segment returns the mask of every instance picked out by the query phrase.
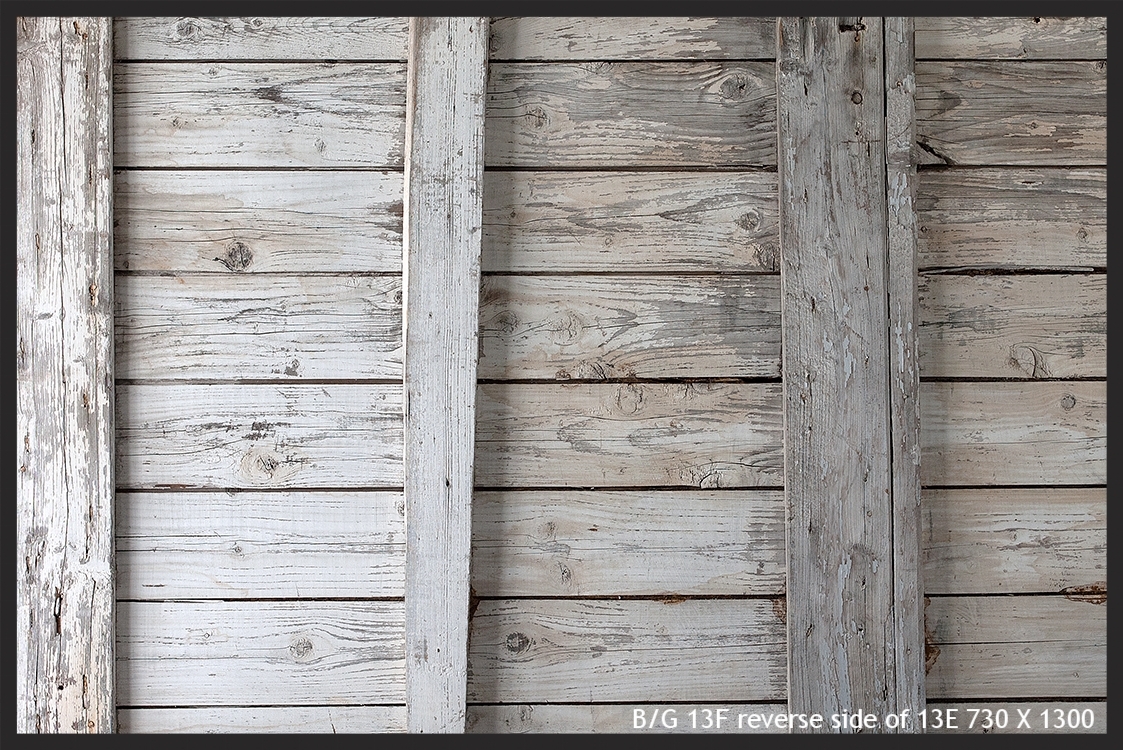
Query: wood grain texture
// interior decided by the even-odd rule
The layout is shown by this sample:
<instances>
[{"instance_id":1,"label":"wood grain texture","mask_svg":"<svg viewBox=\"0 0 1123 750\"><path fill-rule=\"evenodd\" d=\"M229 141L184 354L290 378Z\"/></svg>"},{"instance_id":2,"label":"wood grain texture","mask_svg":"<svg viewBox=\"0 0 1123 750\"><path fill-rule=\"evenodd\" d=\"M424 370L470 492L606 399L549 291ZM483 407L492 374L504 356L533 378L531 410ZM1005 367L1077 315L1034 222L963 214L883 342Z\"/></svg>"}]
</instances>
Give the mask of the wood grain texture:
<instances>
[{"instance_id":1,"label":"wood grain texture","mask_svg":"<svg viewBox=\"0 0 1123 750\"><path fill-rule=\"evenodd\" d=\"M360 597L404 597L405 539L404 502L400 492L244 492L232 493L118 492L116 506L116 547L117 597L131 600Z\"/></svg>"},{"instance_id":2,"label":"wood grain texture","mask_svg":"<svg viewBox=\"0 0 1123 750\"><path fill-rule=\"evenodd\" d=\"M1106 482L1106 381L1048 381L1044 382L927 382L921 387L922 481L926 486L1045 485L1102 484Z\"/></svg>"},{"instance_id":3,"label":"wood grain texture","mask_svg":"<svg viewBox=\"0 0 1123 750\"><path fill-rule=\"evenodd\" d=\"M594 172L568 173L487 171L484 178L483 271L493 273L550 272L649 272L714 271L734 273L778 273L777 180L773 172L728 173L654 172Z\"/></svg>"},{"instance_id":4,"label":"wood grain texture","mask_svg":"<svg viewBox=\"0 0 1123 750\"><path fill-rule=\"evenodd\" d=\"M774 17L597 17L593 22L587 17L532 17L497 17L491 19L490 59L495 60L654 60L703 59L770 60L775 58Z\"/></svg>"},{"instance_id":5,"label":"wood grain texture","mask_svg":"<svg viewBox=\"0 0 1123 750\"><path fill-rule=\"evenodd\" d=\"M926 611L928 634L929 668L927 682L928 698L956 700L995 700L1019 698L1042 698L1053 699L1106 697L1107 645L1106 604L1058 596L1032 597L932 597Z\"/></svg>"},{"instance_id":6,"label":"wood grain texture","mask_svg":"<svg viewBox=\"0 0 1123 750\"><path fill-rule=\"evenodd\" d=\"M133 734L181 734L272 733L361 734L406 732L405 705L397 706L302 706L266 707L137 708L118 709L119 732Z\"/></svg>"},{"instance_id":7,"label":"wood grain texture","mask_svg":"<svg viewBox=\"0 0 1123 750\"><path fill-rule=\"evenodd\" d=\"M114 19L115 56L116 60L367 60L406 60L408 21L406 17L262 17L135 17Z\"/></svg>"},{"instance_id":8,"label":"wood grain texture","mask_svg":"<svg viewBox=\"0 0 1123 750\"><path fill-rule=\"evenodd\" d=\"M120 63L114 66L114 102L115 160L117 167L300 167L401 168L403 150L405 89L405 64L398 63L270 63L202 62L198 63Z\"/></svg>"},{"instance_id":9,"label":"wood grain texture","mask_svg":"<svg viewBox=\"0 0 1123 750\"><path fill-rule=\"evenodd\" d=\"M15 657L15 703L10 730L21 733L111 733L115 730L113 668L113 515L114 395L112 241L111 32L107 18L24 17L15 19L16 166L14 185L19 221L15 223L16 293L16 439L17 461L15 519L17 573L15 627L19 633Z\"/></svg>"},{"instance_id":10,"label":"wood grain texture","mask_svg":"<svg viewBox=\"0 0 1123 750\"><path fill-rule=\"evenodd\" d=\"M923 170L918 177L919 266L926 269L940 268L1057 269L1087 270L1107 267L1107 220L1106 169L1052 168L982 168L974 169Z\"/></svg>"},{"instance_id":11,"label":"wood grain texture","mask_svg":"<svg viewBox=\"0 0 1123 750\"><path fill-rule=\"evenodd\" d=\"M116 473L118 488L146 489L303 488L390 488L402 486L402 391L400 385L363 385L134 384L118 386L116 406L117 432Z\"/></svg>"},{"instance_id":12,"label":"wood grain texture","mask_svg":"<svg viewBox=\"0 0 1123 750\"><path fill-rule=\"evenodd\" d=\"M405 661L403 652L404 606L401 601L329 602L318 601L192 602L123 602L118 603L117 626L118 704L123 707L174 706L389 704L404 702Z\"/></svg>"},{"instance_id":13,"label":"wood grain texture","mask_svg":"<svg viewBox=\"0 0 1123 750\"><path fill-rule=\"evenodd\" d=\"M927 377L1000 378L1056 378L1107 377L1107 278L1105 274L1083 275L1021 275L978 276L924 275L920 288L922 310L919 329L921 374Z\"/></svg>"},{"instance_id":14,"label":"wood grain texture","mask_svg":"<svg viewBox=\"0 0 1123 750\"><path fill-rule=\"evenodd\" d=\"M769 383L603 384L512 384L480 384L477 397L476 454L475 484L479 487L624 487L669 486L700 488L777 487L783 484L783 449L781 386Z\"/></svg>"},{"instance_id":15,"label":"wood grain texture","mask_svg":"<svg viewBox=\"0 0 1123 750\"><path fill-rule=\"evenodd\" d=\"M1101 61L950 62L917 62L916 67L917 136L923 164L980 165L1106 165L1106 90L1107 62Z\"/></svg>"},{"instance_id":16,"label":"wood grain texture","mask_svg":"<svg viewBox=\"0 0 1123 750\"><path fill-rule=\"evenodd\" d=\"M781 600L763 599L670 600L665 601L549 600L482 600L473 617L469 657L468 700L477 702L522 703L552 702L715 701L783 701L785 694L786 655Z\"/></svg>"},{"instance_id":17,"label":"wood grain texture","mask_svg":"<svg viewBox=\"0 0 1123 750\"><path fill-rule=\"evenodd\" d=\"M486 166L627 168L637 166L772 166L776 165L774 64L762 62L727 63L719 62L599 62L591 63L496 63L489 66L487 108Z\"/></svg>"},{"instance_id":18,"label":"wood grain texture","mask_svg":"<svg viewBox=\"0 0 1123 750\"><path fill-rule=\"evenodd\" d=\"M118 378L198 379L298 379L401 378L402 370L401 279L394 277L311 277L291 275L216 276L208 275L149 276L119 275L116 282L117 304L115 323Z\"/></svg>"},{"instance_id":19,"label":"wood grain texture","mask_svg":"<svg viewBox=\"0 0 1123 750\"><path fill-rule=\"evenodd\" d=\"M946 711L955 709L957 720L955 729L927 729L928 734L1107 734L1107 701L1020 701L1009 702L964 703L960 702L939 703L932 706ZM1090 714L1092 727L1086 728L1081 724L1068 725L1067 721L1071 711L1076 711L1080 721ZM999 710L1006 711L1006 724L1003 729L996 726ZM1057 713L1058 709L1065 718L1065 723L1058 725ZM1042 711L1048 711L1050 725L1046 727ZM990 729L985 728L989 716L992 725ZM992 711L989 715L984 710Z\"/></svg>"},{"instance_id":20,"label":"wood grain texture","mask_svg":"<svg viewBox=\"0 0 1123 750\"><path fill-rule=\"evenodd\" d=\"M491 276L484 278L480 291L479 378L502 379L541 378L603 380L617 378L722 377L780 377L780 306L778 277L560 277Z\"/></svg>"},{"instance_id":21,"label":"wood grain texture","mask_svg":"<svg viewBox=\"0 0 1123 750\"><path fill-rule=\"evenodd\" d=\"M781 491L619 491L597 492L563 491L475 492L473 514L472 587L478 597L543 596L784 595L786 581L785 518Z\"/></svg>"},{"instance_id":22,"label":"wood grain texture","mask_svg":"<svg viewBox=\"0 0 1123 750\"><path fill-rule=\"evenodd\" d=\"M778 729L773 716L787 713L787 705L780 703L727 704L676 704L672 706L645 704L523 704L513 705L468 705L467 733L572 734L717 734L787 734L787 729ZM754 721L748 718L754 714L770 718L768 729L763 727L763 717Z\"/></svg>"},{"instance_id":23,"label":"wood grain texture","mask_svg":"<svg viewBox=\"0 0 1123 750\"><path fill-rule=\"evenodd\" d=\"M1107 17L989 17L939 16L916 18L916 58L921 59L1061 59L1068 60L1107 59Z\"/></svg>"},{"instance_id":24,"label":"wood grain texture","mask_svg":"<svg viewBox=\"0 0 1123 750\"><path fill-rule=\"evenodd\" d=\"M924 576L926 594L1056 593L1067 589L1075 591L1107 584L1107 488L991 489L976 490L925 490L924 495Z\"/></svg>"},{"instance_id":25,"label":"wood grain texture","mask_svg":"<svg viewBox=\"0 0 1123 750\"><path fill-rule=\"evenodd\" d=\"M119 271L252 273L262 272L314 273L368 271L401 273L402 263L402 174L398 172L285 172L224 170L219 173L201 171L120 171L115 174L115 268Z\"/></svg>"}]
</instances>

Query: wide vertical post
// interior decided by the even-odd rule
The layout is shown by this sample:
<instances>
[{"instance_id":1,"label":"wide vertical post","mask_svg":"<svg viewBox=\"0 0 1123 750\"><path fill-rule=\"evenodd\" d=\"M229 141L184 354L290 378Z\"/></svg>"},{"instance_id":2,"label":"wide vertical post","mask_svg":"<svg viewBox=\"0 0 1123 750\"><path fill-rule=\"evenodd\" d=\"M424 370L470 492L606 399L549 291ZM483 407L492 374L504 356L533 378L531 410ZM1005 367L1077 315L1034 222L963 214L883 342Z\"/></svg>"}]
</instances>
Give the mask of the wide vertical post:
<instances>
[{"instance_id":1,"label":"wide vertical post","mask_svg":"<svg viewBox=\"0 0 1123 750\"><path fill-rule=\"evenodd\" d=\"M17 623L17 732L30 733L115 732L114 675L113 478L112 203L111 72L112 23L110 18L35 17L17 19Z\"/></svg>"},{"instance_id":2,"label":"wide vertical post","mask_svg":"<svg viewBox=\"0 0 1123 750\"><path fill-rule=\"evenodd\" d=\"M481 239L484 113L489 23L486 18L464 17L411 18L407 98L404 241L405 426L404 443L407 546L406 585L407 725L410 732L463 732L465 717L470 556Z\"/></svg>"}]
</instances>

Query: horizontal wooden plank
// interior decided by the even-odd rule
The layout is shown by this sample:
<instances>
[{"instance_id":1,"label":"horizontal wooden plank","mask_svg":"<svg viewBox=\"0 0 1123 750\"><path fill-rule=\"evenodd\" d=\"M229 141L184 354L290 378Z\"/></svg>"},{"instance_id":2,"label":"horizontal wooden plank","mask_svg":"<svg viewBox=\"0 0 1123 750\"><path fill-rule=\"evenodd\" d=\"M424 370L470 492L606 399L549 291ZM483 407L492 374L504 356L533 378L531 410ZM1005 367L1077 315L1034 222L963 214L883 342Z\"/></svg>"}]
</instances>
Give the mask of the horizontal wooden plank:
<instances>
[{"instance_id":1,"label":"horizontal wooden plank","mask_svg":"<svg viewBox=\"0 0 1123 750\"><path fill-rule=\"evenodd\" d=\"M1085 269L1107 267L1107 218L1106 169L1050 168L982 168L919 171L916 204L918 227L918 268Z\"/></svg>"},{"instance_id":2,"label":"horizontal wooden plank","mask_svg":"<svg viewBox=\"0 0 1123 750\"><path fill-rule=\"evenodd\" d=\"M402 283L400 277L217 276L209 275L145 276L119 275L116 281L116 312L114 323L118 378L209 379L402 378Z\"/></svg>"},{"instance_id":3,"label":"horizontal wooden plank","mask_svg":"<svg viewBox=\"0 0 1123 750\"><path fill-rule=\"evenodd\" d=\"M1041 382L928 382L921 385L922 481L926 486L955 485L1040 485L1101 484L1106 482L1106 381L1045 381Z\"/></svg>"},{"instance_id":4,"label":"horizontal wooden plank","mask_svg":"<svg viewBox=\"0 0 1123 750\"><path fill-rule=\"evenodd\" d=\"M116 60L294 60L407 60L408 19L404 17L264 17L131 17L114 19L114 55Z\"/></svg>"},{"instance_id":5,"label":"horizontal wooden plank","mask_svg":"<svg viewBox=\"0 0 1123 750\"><path fill-rule=\"evenodd\" d=\"M495 379L543 378L586 379L687 377L780 377L781 318L778 276L735 277L532 277L492 276L483 278L480 294L479 377Z\"/></svg>"},{"instance_id":6,"label":"horizontal wooden plank","mask_svg":"<svg viewBox=\"0 0 1123 750\"><path fill-rule=\"evenodd\" d=\"M118 705L123 707L317 704L404 703L404 603L400 601L334 602L311 601L251 602L200 601L196 602L119 602L117 609L117 673Z\"/></svg>"},{"instance_id":7,"label":"horizontal wooden plank","mask_svg":"<svg viewBox=\"0 0 1123 750\"><path fill-rule=\"evenodd\" d=\"M116 498L116 592L121 599L387 597L404 597L405 531L403 495L399 492L334 492L244 492L232 493L118 492Z\"/></svg>"},{"instance_id":8,"label":"horizontal wooden plank","mask_svg":"<svg viewBox=\"0 0 1123 750\"><path fill-rule=\"evenodd\" d=\"M523 704L514 705L468 705L466 732L471 733L629 734L718 734L787 734L787 718L776 720L789 712L785 703L724 704L676 704L672 706L653 704Z\"/></svg>"},{"instance_id":9,"label":"horizontal wooden plank","mask_svg":"<svg viewBox=\"0 0 1123 750\"><path fill-rule=\"evenodd\" d=\"M941 709L945 718L949 711L954 711L955 727L944 726L940 729L927 728L927 734L1107 734L1107 702L1085 701L1049 701L1043 702L1025 701L1018 702L962 703L958 702L930 704L929 709Z\"/></svg>"},{"instance_id":10,"label":"horizontal wooden plank","mask_svg":"<svg viewBox=\"0 0 1123 750\"><path fill-rule=\"evenodd\" d=\"M921 274L919 284L920 318L918 340L920 375L928 377L1074 378L1081 377L1107 377L1107 275L1042 275L958 276Z\"/></svg>"},{"instance_id":11,"label":"horizontal wooden plank","mask_svg":"<svg viewBox=\"0 0 1123 750\"><path fill-rule=\"evenodd\" d=\"M118 488L295 488L400 487L402 483L402 389L400 385L333 385L129 384L116 387L116 480Z\"/></svg>"},{"instance_id":12,"label":"horizontal wooden plank","mask_svg":"<svg viewBox=\"0 0 1123 750\"><path fill-rule=\"evenodd\" d=\"M651 272L704 271L778 273L778 203L776 174L771 172L717 173L663 172L592 172L570 173L485 171L482 262L484 272L647 271Z\"/></svg>"},{"instance_id":13,"label":"horizontal wooden plank","mask_svg":"<svg viewBox=\"0 0 1123 750\"><path fill-rule=\"evenodd\" d=\"M398 168L402 167L405 95L405 65L401 63L118 63L114 69L114 167L349 167Z\"/></svg>"},{"instance_id":14,"label":"horizontal wooden plank","mask_svg":"<svg viewBox=\"0 0 1123 750\"><path fill-rule=\"evenodd\" d=\"M1106 696L1107 638L1106 604L1057 596L1031 597L933 597L926 608L928 667L926 686L929 699L969 700L995 700L1013 698L1088 698Z\"/></svg>"},{"instance_id":15,"label":"horizontal wooden plank","mask_svg":"<svg viewBox=\"0 0 1123 750\"><path fill-rule=\"evenodd\" d=\"M769 60L775 58L775 19L768 17L598 17L594 20L584 17L497 17L491 19L490 60L630 60L739 59Z\"/></svg>"},{"instance_id":16,"label":"horizontal wooden plank","mask_svg":"<svg viewBox=\"0 0 1123 750\"><path fill-rule=\"evenodd\" d=\"M631 384L486 384L477 388L476 487L547 487L680 486L706 489L765 486L777 487L783 484L783 446L780 385L771 383L717 383Z\"/></svg>"},{"instance_id":17,"label":"horizontal wooden plank","mask_svg":"<svg viewBox=\"0 0 1123 750\"><path fill-rule=\"evenodd\" d=\"M775 91L774 63L760 62L727 63L717 62L597 62L593 63L495 63L489 66L485 160L488 167L511 166L549 167L712 166L776 166Z\"/></svg>"},{"instance_id":18,"label":"horizontal wooden plank","mask_svg":"<svg viewBox=\"0 0 1123 750\"><path fill-rule=\"evenodd\" d=\"M781 600L765 599L655 600L561 600L481 601L473 617L469 651L468 700L478 702L519 702L742 701L784 701L786 686L785 628Z\"/></svg>"},{"instance_id":19,"label":"horizontal wooden plank","mask_svg":"<svg viewBox=\"0 0 1123 750\"><path fill-rule=\"evenodd\" d=\"M225 170L219 173L204 171L118 171L114 179L114 258L116 270L178 272L206 271L227 273L280 272L310 273L363 271L402 272L402 201L403 181L402 172L290 172Z\"/></svg>"},{"instance_id":20,"label":"horizontal wooden plank","mask_svg":"<svg viewBox=\"0 0 1123 750\"><path fill-rule=\"evenodd\" d=\"M918 59L1051 59L1086 60L1107 59L1107 17L988 17L935 16L915 18L915 54Z\"/></svg>"},{"instance_id":21,"label":"horizontal wooden plank","mask_svg":"<svg viewBox=\"0 0 1123 750\"><path fill-rule=\"evenodd\" d=\"M782 491L618 491L612 492L534 491L476 492L473 503L472 586L478 596L591 596L700 594L723 595L784 595L786 579L785 514Z\"/></svg>"},{"instance_id":22,"label":"horizontal wooden plank","mask_svg":"<svg viewBox=\"0 0 1123 750\"><path fill-rule=\"evenodd\" d=\"M306 706L260 707L146 708L122 708L117 710L118 732L128 734L176 734L275 733L360 734L405 732L406 706Z\"/></svg>"},{"instance_id":23,"label":"horizontal wooden plank","mask_svg":"<svg viewBox=\"0 0 1123 750\"><path fill-rule=\"evenodd\" d=\"M922 164L1009 165L1106 165L1106 88L1107 66L1106 61L1020 62L916 62L916 104L917 134Z\"/></svg>"},{"instance_id":24,"label":"horizontal wooden plank","mask_svg":"<svg viewBox=\"0 0 1123 750\"><path fill-rule=\"evenodd\" d=\"M922 499L923 531L923 581L926 594L977 594L1054 592L1103 585L1107 577L1107 488L992 489L925 490Z\"/></svg>"}]
</instances>

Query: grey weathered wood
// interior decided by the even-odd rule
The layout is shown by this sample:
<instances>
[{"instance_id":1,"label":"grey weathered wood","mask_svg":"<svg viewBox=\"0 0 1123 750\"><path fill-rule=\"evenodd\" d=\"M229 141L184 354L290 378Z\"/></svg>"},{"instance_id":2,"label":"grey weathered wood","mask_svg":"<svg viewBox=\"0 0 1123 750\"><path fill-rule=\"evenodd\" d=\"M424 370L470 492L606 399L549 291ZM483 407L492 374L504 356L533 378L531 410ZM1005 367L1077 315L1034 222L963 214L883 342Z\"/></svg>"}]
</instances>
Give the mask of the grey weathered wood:
<instances>
[{"instance_id":1,"label":"grey weathered wood","mask_svg":"<svg viewBox=\"0 0 1123 750\"><path fill-rule=\"evenodd\" d=\"M985 489L931 489L924 492L924 579L926 594L1044 593L1106 584L1107 576L1107 488L989 488Z\"/></svg>"},{"instance_id":2,"label":"grey weathered wood","mask_svg":"<svg viewBox=\"0 0 1123 750\"><path fill-rule=\"evenodd\" d=\"M403 63L278 63L200 62L196 63L118 63L114 68L115 164L120 167L309 167L398 168L402 166L406 69Z\"/></svg>"},{"instance_id":3,"label":"grey weathered wood","mask_svg":"<svg viewBox=\"0 0 1123 750\"><path fill-rule=\"evenodd\" d=\"M165 734L176 733L204 734L241 733L293 733L342 734L401 733L405 731L406 706L370 706L219 707L179 708L122 708L118 710L119 733Z\"/></svg>"},{"instance_id":4,"label":"grey weathered wood","mask_svg":"<svg viewBox=\"0 0 1123 750\"><path fill-rule=\"evenodd\" d=\"M1105 274L980 276L925 275L921 283L920 370L925 377L1078 378L1107 376L1107 278Z\"/></svg>"},{"instance_id":5,"label":"grey weathered wood","mask_svg":"<svg viewBox=\"0 0 1123 750\"><path fill-rule=\"evenodd\" d=\"M716 383L662 384L490 384L478 386L475 484L480 487L625 487L668 486L702 488L777 487L783 484L783 435L781 385L770 383Z\"/></svg>"},{"instance_id":6,"label":"grey weathered wood","mask_svg":"<svg viewBox=\"0 0 1123 750\"><path fill-rule=\"evenodd\" d=\"M476 388L478 306L482 220L484 118L487 72L488 20L480 17L416 17L411 19L407 125L404 306L405 490L407 521L406 606L407 699L408 729L415 733L463 733L465 717L465 667L467 655L471 514Z\"/></svg>"},{"instance_id":7,"label":"grey weathered wood","mask_svg":"<svg viewBox=\"0 0 1123 750\"><path fill-rule=\"evenodd\" d=\"M957 720L955 728L927 729L928 734L1107 734L1107 701L1032 701L1004 702L989 701L972 703L953 702L934 704L933 707L946 711L954 709ZM1085 711L1092 711L1092 726L1089 730L1081 726L1072 729L1067 724L1057 725L1057 709L1067 718L1070 711L1076 710L1082 717ZM1006 711L1006 727L1001 729L993 725L1000 709ZM1041 711L1048 711L1050 719L1049 727L1045 726ZM1028 726L1020 722L1024 711ZM987 729L987 718L991 719L992 725Z\"/></svg>"},{"instance_id":8,"label":"grey weathered wood","mask_svg":"<svg viewBox=\"0 0 1123 750\"><path fill-rule=\"evenodd\" d=\"M859 708L883 716L896 709L900 689L896 666L896 642L892 486L889 458L890 444L889 349L886 295L887 238L885 114L882 19L831 18L781 18L777 25L777 115L779 132L785 451L784 487L788 505L788 701L793 712L830 714Z\"/></svg>"},{"instance_id":9,"label":"grey weathered wood","mask_svg":"<svg viewBox=\"0 0 1123 750\"><path fill-rule=\"evenodd\" d=\"M919 230L920 268L1080 269L1107 268L1107 231L1106 169L1059 168L994 168L927 170L920 173L917 200Z\"/></svg>"},{"instance_id":10,"label":"grey weathered wood","mask_svg":"<svg viewBox=\"0 0 1123 750\"><path fill-rule=\"evenodd\" d=\"M770 172L593 172L487 171L485 177L482 263L484 272L661 272L702 271L773 273L778 271L778 247L776 175Z\"/></svg>"},{"instance_id":11,"label":"grey weathered wood","mask_svg":"<svg viewBox=\"0 0 1123 750\"><path fill-rule=\"evenodd\" d=\"M291 379L400 378L402 371L401 280L397 277L373 277L270 275L244 276L186 275L161 277L118 275L115 326L118 378L199 379Z\"/></svg>"},{"instance_id":12,"label":"grey weathered wood","mask_svg":"<svg viewBox=\"0 0 1123 750\"><path fill-rule=\"evenodd\" d=\"M563 277L490 276L484 279L480 293L480 378L501 379L535 378L582 379L696 377L780 377L780 311L778 276L740 277Z\"/></svg>"},{"instance_id":13,"label":"grey weathered wood","mask_svg":"<svg viewBox=\"0 0 1123 750\"><path fill-rule=\"evenodd\" d=\"M118 271L253 273L258 272L320 273L365 271L401 273L402 248L402 174L398 172L287 172L224 170L218 173L206 171L119 171L115 176L115 266Z\"/></svg>"},{"instance_id":14,"label":"grey weathered wood","mask_svg":"<svg viewBox=\"0 0 1123 750\"><path fill-rule=\"evenodd\" d=\"M116 508L116 553L117 597L125 599L253 598L404 597L405 539L404 502L400 492L331 492L240 492L234 493L118 492Z\"/></svg>"},{"instance_id":15,"label":"grey weathered wood","mask_svg":"<svg viewBox=\"0 0 1123 750\"><path fill-rule=\"evenodd\" d=\"M916 18L916 58L921 59L1107 59L1107 17L989 17L939 16Z\"/></svg>"},{"instance_id":16,"label":"grey weathered wood","mask_svg":"<svg viewBox=\"0 0 1123 750\"><path fill-rule=\"evenodd\" d=\"M496 63L489 66L486 134L488 167L519 166L545 167L722 166L774 166L776 162L774 65L769 62L598 62L590 63Z\"/></svg>"},{"instance_id":17,"label":"grey weathered wood","mask_svg":"<svg viewBox=\"0 0 1123 750\"><path fill-rule=\"evenodd\" d=\"M313 601L253 601L118 602L117 622L118 704L124 707L159 706L398 704L404 703L405 663L403 650L404 606L400 600L347 602Z\"/></svg>"},{"instance_id":18,"label":"grey weathered wood","mask_svg":"<svg viewBox=\"0 0 1123 750\"><path fill-rule=\"evenodd\" d=\"M964 165L1106 165L1106 61L1098 61L952 62L917 62L916 67L916 99L917 135L922 163Z\"/></svg>"},{"instance_id":19,"label":"grey weathered wood","mask_svg":"<svg viewBox=\"0 0 1123 750\"><path fill-rule=\"evenodd\" d=\"M681 701L779 701L784 697L786 665L783 599L673 599L661 600L482 600L473 616L469 660L468 697L470 701L491 703Z\"/></svg>"},{"instance_id":20,"label":"grey weathered wood","mask_svg":"<svg viewBox=\"0 0 1123 750\"><path fill-rule=\"evenodd\" d=\"M718 704L530 704L524 703L511 705L468 705L467 733L528 733L570 734L575 733L620 734L787 734L787 729L775 722L775 715L788 713L784 703ZM768 728L763 726L763 717L770 718ZM762 717L754 721L749 717L755 714Z\"/></svg>"},{"instance_id":21,"label":"grey weathered wood","mask_svg":"<svg viewBox=\"0 0 1123 750\"><path fill-rule=\"evenodd\" d=\"M1106 484L1106 381L1031 381L1027 382L932 382L921 384L922 459L921 469L924 486L1041 485Z\"/></svg>"},{"instance_id":22,"label":"grey weathered wood","mask_svg":"<svg viewBox=\"0 0 1123 750\"><path fill-rule=\"evenodd\" d=\"M115 55L116 60L366 60L406 60L408 21L406 17L262 17L135 17L114 19Z\"/></svg>"},{"instance_id":23,"label":"grey weathered wood","mask_svg":"<svg viewBox=\"0 0 1123 750\"><path fill-rule=\"evenodd\" d=\"M476 492L473 501L472 586L477 596L545 596L782 595L786 584L786 556L783 497L780 491L720 491L536 491Z\"/></svg>"},{"instance_id":24,"label":"grey weathered wood","mask_svg":"<svg viewBox=\"0 0 1123 750\"><path fill-rule=\"evenodd\" d=\"M228 384L129 384L117 386L117 429L116 474L118 487L138 489L199 488L390 488L402 486L402 391L400 385L336 384L313 385L260 385Z\"/></svg>"},{"instance_id":25,"label":"grey weathered wood","mask_svg":"<svg viewBox=\"0 0 1123 750\"><path fill-rule=\"evenodd\" d=\"M109 733L114 731L113 431L112 248L111 32L108 18L24 17L16 19L16 188L17 370L16 604L15 707L12 730L21 733Z\"/></svg>"},{"instance_id":26,"label":"grey weathered wood","mask_svg":"<svg viewBox=\"0 0 1123 750\"><path fill-rule=\"evenodd\" d=\"M775 56L774 17L598 17L592 21L587 17L532 17L499 17L491 19L490 56L492 60L595 60L744 59L772 60Z\"/></svg>"}]
</instances>

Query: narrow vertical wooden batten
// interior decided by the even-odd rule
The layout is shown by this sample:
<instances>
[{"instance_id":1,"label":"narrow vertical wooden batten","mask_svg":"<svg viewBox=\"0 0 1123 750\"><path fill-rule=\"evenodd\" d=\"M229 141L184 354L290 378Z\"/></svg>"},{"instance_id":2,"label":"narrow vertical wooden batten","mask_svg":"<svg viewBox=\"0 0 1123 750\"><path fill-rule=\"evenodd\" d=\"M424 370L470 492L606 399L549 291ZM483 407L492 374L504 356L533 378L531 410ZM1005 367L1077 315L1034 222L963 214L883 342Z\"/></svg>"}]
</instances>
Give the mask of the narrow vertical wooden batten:
<instances>
[{"instance_id":1,"label":"narrow vertical wooden batten","mask_svg":"<svg viewBox=\"0 0 1123 750\"><path fill-rule=\"evenodd\" d=\"M454 17L411 18L407 92L404 241L404 443L407 546L406 561L406 692L409 732L464 732L466 687L471 505L473 473L482 207L484 109L489 26L486 18Z\"/></svg>"}]
</instances>

